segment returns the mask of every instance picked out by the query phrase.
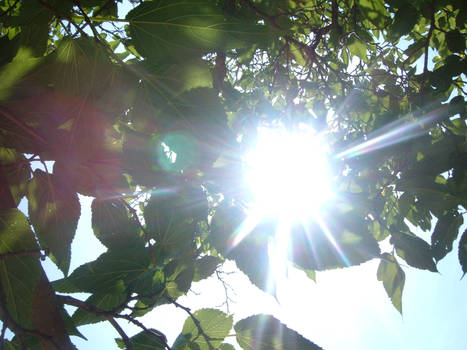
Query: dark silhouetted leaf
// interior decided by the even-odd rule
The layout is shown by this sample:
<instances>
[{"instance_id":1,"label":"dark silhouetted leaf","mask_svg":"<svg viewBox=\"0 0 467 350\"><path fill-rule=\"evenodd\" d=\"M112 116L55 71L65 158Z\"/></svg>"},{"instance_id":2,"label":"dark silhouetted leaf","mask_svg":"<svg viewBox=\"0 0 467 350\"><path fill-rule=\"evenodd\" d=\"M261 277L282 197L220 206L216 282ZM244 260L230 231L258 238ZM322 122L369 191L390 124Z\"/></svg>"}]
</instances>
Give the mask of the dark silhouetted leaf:
<instances>
[{"instance_id":1,"label":"dark silhouetted leaf","mask_svg":"<svg viewBox=\"0 0 467 350\"><path fill-rule=\"evenodd\" d=\"M94 199L91 206L92 214L92 227L97 238L106 246L111 249L127 248L129 244L140 243L140 245L144 246L144 240L138 236L139 230L137 223L128 211L128 210L122 202L117 200L104 200Z\"/></svg>"},{"instance_id":2,"label":"dark silhouetted leaf","mask_svg":"<svg viewBox=\"0 0 467 350\"><path fill-rule=\"evenodd\" d=\"M452 249L453 242L457 238L459 229L463 222L463 216L458 214L457 212L449 212L439 218L436 224L435 228L431 237L431 247L433 256L437 262L445 257Z\"/></svg>"},{"instance_id":3,"label":"dark silhouetted leaf","mask_svg":"<svg viewBox=\"0 0 467 350\"><path fill-rule=\"evenodd\" d=\"M227 258L233 259L240 270L245 273L251 282L259 288L268 293L275 296L275 283L274 276L271 272L270 267L269 253L268 250L270 241L274 235L276 226L274 222L264 221L251 230L244 239L237 243L235 235L231 241L232 246L227 253ZM245 234L237 230L236 235Z\"/></svg>"},{"instance_id":4,"label":"dark silhouetted leaf","mask_svg":"<svg viewBox=\"0 0 467 350\"><path fill-rule=\"evenodd\" d=\"M398 232L392 232L391 237L391 241L395 247L398 255L406 261L411 266L421 269L425 269L433 272L437 272L437 268L433 258L433 254L430 245L422 239L410 233Z\"/></svg>"},{"instance_id":5,"label":"dark silhouetted leaf","mask_svg":"<svg viewBox=\"0 0 467 350\"><path fill-rule=\"evenodd\" d=\"M446 43L448 47L451 52L464 53L465 53L466 47L466 36L462 34L457 30L453 30L446 33Z\"/></svg>"},{"instance_id":6,"label":"dark silhouetted leaf","mask_svg":"<svg viewBox=\"0 0 467 350\"><path fill-rule=\"evenodd\" d=\"M418 20L419 12L409 3L407 3L395 13L394 20L391 30L390 35L394 41L398 39L402 36L408 34L417 22Z\"/></svg>"},{"instance_id":7,"label":"dark silhouetted leaf","mask_svg":"<svg viewBox=\"0 0 467 350\"><path fill-rule=\"evenodd\" d=\"M459 243L458 254L458 258L463 271L463 277L467 272L467 229L462 235L462 236Z\"/></svg>"},{"instance_id":8,"label":"dark silhouetted leaf","mask_svg":"<svg viewBox=\"0 0 467 350\"><path fill-rule=\"evenodd\" d=\"M328 209L328 212L321 218L319 223L315 221L311 221L305 224L297 224L292 228L291 241L292 247L290 260L303 269L310 269L316 271L357 265L380 256L380 249L377 242L373 236L369 231L367 222L356 212L341 206L336 206Z\"/></svg>"},{"instance_id":9,"label":"dark silhouetted leaf","mask_svg":"<svg viewBox=\"0 0 467 350\"><path fill-rule=\"evenodd\" d=\"M258 350L280 349L295 350L321 350L323 349L302 336L298 333L288 328L275 318L269 315L255 315L239 321L234 326L237 341L243 350L249 350L253 349Z\"/></svg>"},{"instance_id":10,"label":"dark silhouetted leaf","mask_svg":"<svg viewBox=\"0 0 467 350\"><path fill-rule=\"evenodd\" d=\"M157 330L153 329L148 329L147 331L143 331L135 335L130 338L130 342L133 350L163 350L167 347L165 346L166 342L166 336ZM120 339L116 339L117 344L120 349L125 349L125 343Z\"/></svg>"},{"instance_id":11,"label":"dark silhouetted leaf","mask_svg":"<svg viewBox=\"0 0 467 350\"><path fill-rule=\"evenodd\" d=\"M207 278L213 274L218 266L223 262L220 258L212 256L205 256L200 259L196 260L195 271L193 281L196 282L201 280Z\"/></svg>"},{"instance_id":12,"label":"dark silhouetted leaf","mask_svg":"<svg viewBox=\"0 0 467 350\"><path fill-rule=\"evenodd\" d=\"M57 182L56 178L52 175L47 174L40 170L35 170L34 176L29 185L28 202L28 210L32 224L43 248L49 248L51 258L63 272L66 276L68 272L71 255L71 243L74 237L80 214L80 204L76 193L72 192L67 188Z\"/></svg>"},{"instance_id":13,"label":"dark silhouetted leaf","mask_svg":"<svg viewBox=\"0 0 467 350\"><path fill-rule=\"evenodd\" d=\"M192 247L194 238L197 228L197 222L203 219L207 216L207 204L205 195L201 189L175 189L177 190L167 189L164 193L152 195L144 209L144 217L148 233L155 239L157 248L163 256L176 253L180 253Z\"/></svg>"}]
</instances>

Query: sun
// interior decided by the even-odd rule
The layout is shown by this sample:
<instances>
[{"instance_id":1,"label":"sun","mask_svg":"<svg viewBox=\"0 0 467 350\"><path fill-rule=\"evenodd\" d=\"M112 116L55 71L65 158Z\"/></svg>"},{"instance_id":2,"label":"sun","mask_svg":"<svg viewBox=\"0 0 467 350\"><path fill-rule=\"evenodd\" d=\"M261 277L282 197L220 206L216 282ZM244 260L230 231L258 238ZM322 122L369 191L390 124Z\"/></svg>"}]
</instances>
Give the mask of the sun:
<instances>
[{"instance_id":1,"label":"sun","mask_svg":"<svg viewBox=\"0 0 467 350\"><path fill-rule=\"evenodd\" d=\"M254 146L245 156L245 180L253 195L253 212L268 216L290 220L302 220L318 214L323 205L333 197L328 160L328 150L324 138L311 129L302 126L293 131L286 130L283 126L271 128L263 127L258 128L258 136Z\"/></svg>"},{"instance_id":2,"label":"sun","mask_svg":"<svg viewBox=\"0 0 467 350\"><path fill-rule=\"evenodd\" d=\"M276 231L268 246L268 251L270 267L269 276L269 288L275 291L276 298L281 298L287 284L288 269L290 265L288 261L289 254L288 250L292 225L297 222L304 224L311 220L319 221L326 204L334 198L329 161L329 150L324 136L318 134L313 130L303 125L291 131L282 126L258 128L256 142L245 157L244 179L252 194L253 200L246 219L233 243L234 246L244 238L251 233L253 227L264 219L272 218L277 222Z\"/></svg>"}]
</instances>

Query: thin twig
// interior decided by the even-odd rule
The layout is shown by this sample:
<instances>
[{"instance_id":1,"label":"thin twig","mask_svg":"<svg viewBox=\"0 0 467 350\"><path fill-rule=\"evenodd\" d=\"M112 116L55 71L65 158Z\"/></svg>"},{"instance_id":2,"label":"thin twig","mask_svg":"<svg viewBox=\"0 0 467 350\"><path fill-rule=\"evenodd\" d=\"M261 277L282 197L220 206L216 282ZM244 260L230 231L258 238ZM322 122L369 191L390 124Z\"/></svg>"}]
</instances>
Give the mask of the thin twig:
<instances>
[{"instance_id":1,"label":"thin twig","mask_svg":"<svg viewBox=\"0 0 467 350\"><path fill-rule=\"evenodd\" d=\"M109 316L107 316L108 321L109 321L114 328L115 328L122 338L122 339L125 344L127 350L133 350L132 345L128 336L127 335L113 317Z\"/></svg>"},{"instance_id":2,"label":"thin twig","mask_svg":"<svg viewBox=\"0 0 467 350\"><path fill-rule=\"evenodd\" d=\"M217 339L212 338L204 332L199 321L194 315L191 311L190 308L184 306L175 301L175 299L169 297L166 299L170 302L175 306L182 309L183 310L187 313L193 321L198 330L199 334L203 336L205 339L207 343L210 350L215 350L210 341L215 340Z\"/></svg>"}]
</instances>

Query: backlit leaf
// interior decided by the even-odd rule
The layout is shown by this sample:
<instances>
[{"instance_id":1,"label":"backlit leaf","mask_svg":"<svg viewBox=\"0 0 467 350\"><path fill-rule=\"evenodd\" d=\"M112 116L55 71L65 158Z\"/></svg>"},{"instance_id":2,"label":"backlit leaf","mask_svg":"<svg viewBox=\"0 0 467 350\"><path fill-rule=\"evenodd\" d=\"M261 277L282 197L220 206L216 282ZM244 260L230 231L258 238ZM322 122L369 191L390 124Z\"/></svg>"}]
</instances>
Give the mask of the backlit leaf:
<instances>
[{"instance_id":1,"label":"backlit leaf","mask_svg":"<svg viewBox=\"0 0 467 350\"><path fill-rule=\"evenodd\" d=\"M386 292L395 308L402 314L402 295L405 282L405 274L398 263L396 259L391 255L387 253L383 253L381 257L381 261L378 268L377 275L378 280L383 282L383 285L386 291Z\"/></svg>"},{"instance_id":2,"label":"backlit leaf","mask_svg":"<svg viewBox=\"0 0 467 350\"><path fill-rule=\"evenodd\" d=\"M35 290L40 278L42 272L41 267L36 254L32 253L29 255L15 255L3 256L0 260L0 286L6 298L6 306L9 314L13 320L23 327L28 328L32 328L31 317ZM0 212L0 254L11 253L38 249L38 247L25 215L17 209L8 209Z\"/></svg>"},{"instance_id":3,"label":"backlit leaf","mask_svg":"<svg viewBox=\"0 0 467 350\"><path fill-rule=\"evenodd\" d=\"M352 35L349 43L348 46L347 46L351 54L356 56L365 61L367 60L367 55L366 44L355 35Z\"/></svg>"},{"instance_id":4,"label":"backlit leaf","mask_svg":"<svg viewBox=\"0 0 467 350\"><path fill-rule=\"evenodd\" d=\"M184 339L184 341L178 340L178 346L174 347L174 350L193 349L193 345L196 350L207 350L219 347L222 342L232 328L233 322L232 317L227 315L220 310L212 309L204 309L196 311L193 315L197 319L197 323L190 317L186 318L180 337ZM201 333L198 327L198 325L202 329Z\"/></svg>"},{"instance_id":5,"label":"backlit leaf","mask_svg":"<svg viewBox=\"0 0 467 350\"><path fill-rule=\"evenodd\" d=\"M159 60L175 59L185 55L195 55L200 57L205 53L234 48L241 48L256 42L262 42L270 38L270 31L266 26L232 17L226 16L225 12L212 1L206 0L187 1L183 0L159 0L152 2L146 2L141 4L128 13L127 18L130 22L129 31L136 48L142 55Z\"/></svg>"}]
</instances>

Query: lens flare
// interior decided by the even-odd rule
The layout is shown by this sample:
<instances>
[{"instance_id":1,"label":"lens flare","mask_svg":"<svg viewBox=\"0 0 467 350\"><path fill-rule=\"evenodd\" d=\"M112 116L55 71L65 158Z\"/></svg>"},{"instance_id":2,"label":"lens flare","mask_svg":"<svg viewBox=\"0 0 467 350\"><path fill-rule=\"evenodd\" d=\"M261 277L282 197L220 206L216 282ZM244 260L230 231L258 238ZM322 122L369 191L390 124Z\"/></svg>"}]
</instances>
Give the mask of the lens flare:
<instances>
[{"instance_id":1,"label":"lens flare","mask_svg":"<svg viewBox=\"0 0 467 350\"><path fill-rule=\"evenodd\" d=\"M334 158L341 159L351 158L374 151L412 139L427 133L426 126L442 118L446 112L444 108L440 108L429 113L422 118L410 121L408 117L402 118L376 131L376 132L369 136L367 141L360 142L337 154Z\"/></svg>"}]
</instances>

